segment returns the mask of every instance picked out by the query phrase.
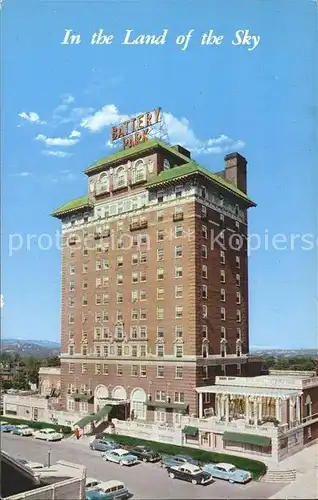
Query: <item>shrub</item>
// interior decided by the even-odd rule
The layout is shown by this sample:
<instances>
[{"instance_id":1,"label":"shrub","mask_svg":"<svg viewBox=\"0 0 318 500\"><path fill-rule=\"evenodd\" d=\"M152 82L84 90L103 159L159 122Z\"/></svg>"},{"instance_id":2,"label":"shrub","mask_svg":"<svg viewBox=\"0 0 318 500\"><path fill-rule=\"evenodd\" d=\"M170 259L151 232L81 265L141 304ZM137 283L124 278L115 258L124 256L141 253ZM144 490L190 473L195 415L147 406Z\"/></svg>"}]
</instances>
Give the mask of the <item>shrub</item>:
<instances>
[{"instance_id":1,"label":"shrub","mask_svg":"<svg viewBox=\"0 0 318 500\"><path fill-rule=\"evenodd\" d=\"M56 431L60 431L64 434L71 434L72 432L71 428L69 426L65 426L61 425L48 423L49 422L33 421L20 419L3 416L3 421L5 421L11 424L16 425L21 425L19 424L27 425L31 428L38 429L48 428L52 428L56 430Z\"/></svg>"},{"instance_id":2,"label":"shrub","mask_svg":"<svg viewBox=\"0 0 318 500\"><path fill-rule=\"evenodd\" d=\"M104 436L117 442L122 445L126 446L145 445L163 455L169 455L182 454L190 456L201 463L214 462L212 463L225 462L230 462L238 468L249 471L254 479L257 479L266 473L267 469L266 465L262 462L252 459L225 454L187 447L184 447L167 443L155 442L132 437L114 434L104 434Z\"/></svg>"}]
</instances>

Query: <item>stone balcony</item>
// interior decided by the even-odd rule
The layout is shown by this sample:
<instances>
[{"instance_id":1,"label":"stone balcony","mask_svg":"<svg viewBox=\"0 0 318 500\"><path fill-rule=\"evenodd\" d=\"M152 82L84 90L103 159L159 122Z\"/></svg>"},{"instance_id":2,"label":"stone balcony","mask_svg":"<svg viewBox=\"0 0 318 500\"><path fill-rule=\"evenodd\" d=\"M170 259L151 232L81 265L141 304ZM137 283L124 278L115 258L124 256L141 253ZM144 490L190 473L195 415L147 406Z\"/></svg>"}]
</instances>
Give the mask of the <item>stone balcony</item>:
<instances>
[{"instance_id":1,"label":"stone balcony","mask_svg":"<svg viewBox=\"0 0 318 500\"><path fill-rule=\"evenodd\" d=\"M267 422L261 425L251 424L242 419L228 421L222 420L218 417L201 418L187 417L188 416L182 418L182 426L190 426L197 427L202 432L223 432L227 430L235 430L238 432L244 432L251 434L262 435L272 437L277 437L285 432L285 426L279 424L276 427L272 422Z\"/></svg>"}]
</instances>

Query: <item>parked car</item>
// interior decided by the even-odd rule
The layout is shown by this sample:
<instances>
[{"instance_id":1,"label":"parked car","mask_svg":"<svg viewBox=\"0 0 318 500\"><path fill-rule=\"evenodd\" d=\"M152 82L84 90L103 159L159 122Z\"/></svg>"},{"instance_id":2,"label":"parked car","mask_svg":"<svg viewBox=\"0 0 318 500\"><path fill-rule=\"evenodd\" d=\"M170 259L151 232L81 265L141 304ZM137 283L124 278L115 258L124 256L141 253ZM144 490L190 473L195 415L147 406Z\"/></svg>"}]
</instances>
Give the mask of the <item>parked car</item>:
<instances>
[{"instance_id":1,"label":"parked car","mask_svg":"<svg viewBox=\"0 0 318 500\"><path fill-rule=\"evenodd\" d=\"M30 468L31 469L36 471L37 470L45 468L45 465L41 463L37 462L28 461L24 459L18 459L17 461L19 462L26 467Z\"/></svg>"},{"instance_id":2,"label":"parked car","mask_svg":"<svg viewBox=\"0 0 318 500\"><path fill-rule=\"evenodd\" d=\"M102 452L107 451L111 449L118 449L118 444L103 437L99 437L101 438L95 438L89 445L90 449Z\"/></svg>"},{"instance_id":3,"label":"parked car","mask_svg":"<svg viewBox=\"0 0 318 500\"><path fill-rule=\"evenodd\" d=\"M188 463L193 465L200 466L200 463L196 460L193 459L189 456L178 454L179 455L171 456L164 456L161 461L160 465L165 468L173 466L176 466Z\"/></svg>"},{"instance_id":4,"label":"parked car","mask_svg":"<svg viewBox=\"0 0 318 500\"><path fill-rule=\"evenodd\" d=\"M133 496L128 490L122 482L115 480L110 480L102 483L95 489L90 490L86 491L86 500L127 500Z\"/></svg>"},{"instance_id":5,"label":"parked car","mask_svg":"<svg viewBox=\"0 0 318 500\"><path fill-rule=\"evenodd\" d=\"M138 459L143 461L144 462L154 462L158 461L162 458L160 454L157 452L145 446L139 445L137 445L129 450L129 452L136 456Z\"/></svg>"},{"instance_id":6,"label":"parked car","mask_svg":"<svg viewBox=\"0 0 318 500\"><path fill-rule=\"evenodd\" d=\"M4 421L1 421L0 424L0 431L3 432L11 432L15 426Z\"/></svg>"},{"instance_id":7,"label":"parked car","mask_svg":"<svg viewBox=\"0 0 318 500\"><path fill-rule=\"evenodd\" d=\"M212 482L212 475L204 471L199 467L195 465L188 463L184 463L186 464L168 467L167 466L167 471L170 478L174 479L174 478L190 482L195 485L199 484L204 485L208 484L208 483Z\"/></svg>"},{"instance_id":8,"label":"parked car","mask_svg":"<svg viewBox=\"0 0 318 500\"><path fill-rule=\"evenodd\" d=\"M96 479L92 478L86 478L86 489L92 490L96 490L102 483L102 482Z\"/></svg>"},{"instance_id":9,"label":"parked car","mask_svg":"<svg viewBox=\"0 0 318 500\"><path fill-rule=\"evenodd\" d=\"M118 449L111 450L105 451L107 452L102 453L102 457L105 461L109 461L128 466L138 463L138 460L136 456L131 454L127 450L120 448L116 448Z\"/></svg>"},{"instance_id":10,"label":"parked car","mask_svg":"<svg viewBox=\"0 0 318 500\"><path fill-rule=\"evenodd\" d=\"M22 425L17 425L12 429L11 433L15 435L26 436L32 436L34 432L34 430L26 425L24 424L20 424Z\"/></svg>"},{"instance_id":11,"label":"parked car","mask_svg":"<svg viewBox=\"0 0 318 500\"><path fill-rule=\"evenodd\" d=\"M203 470L207 472L212 475L212 477L226 480L232 483L247 483L251 478L251 474L247 471L241 469L237 469L234 465L227 463L221 463L213 464L215 463L211 463L203 465Z\"/></svg>"},{"instance_id":12,"label":"parked car","mask_svg":"<svg viewBox=\"0 0 318 500\"><path fill-rule=\"evenodd\" d=\"M33 435L35 439L39 439L49 441L58 441L63 439L63 434L60 433L51 428L46 428L35 431Z\"/></svg>"}]
</instances>

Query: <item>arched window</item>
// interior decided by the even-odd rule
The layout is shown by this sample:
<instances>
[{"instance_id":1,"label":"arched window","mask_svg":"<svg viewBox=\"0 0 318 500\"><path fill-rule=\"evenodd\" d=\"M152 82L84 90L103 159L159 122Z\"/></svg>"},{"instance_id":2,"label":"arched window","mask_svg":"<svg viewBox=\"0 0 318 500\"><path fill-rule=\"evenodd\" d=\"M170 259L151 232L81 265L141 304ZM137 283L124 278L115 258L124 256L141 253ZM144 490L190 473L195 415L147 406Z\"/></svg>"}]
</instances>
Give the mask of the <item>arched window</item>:
<instances>
[{"instance_id":1,"label":"arched window","mask_svg":"<svg viewBox=\"0 0 318 500\"><path fill-rule=\"evenodd\" d=\"M236 345L236 353L237 357L240 357L242 353L242 348L240 340L237 340Z\"/></svg>"},{"instance_id":2,"label":"arched window","mask_svg":"<svg viewBox=\"0 0 318 500\"><path fill-rule=\"evenodd\" d=\"M102 173L99 178L96 184L96 193L98 194L109 191L109 183L108 174L106 173Z\"/></svg>"},{"instance_id":3,"label":"arched window","mask_svg":"<svg viewBox=\"0 0 318 500\"><path fill-rule=\"evenodd\" d=\"M208 347L206 343L205 342L202 346L202 356L203 358L207 358L208 356Z\"/></svg>"},{"instance_id":4,"label":"arched window","mask_svg":"<svg viewBox=\"0 0 318 500\"><path fill-rule=\"evenodd\" d=\"M118 187L118 188L126 186L127 182L126 181L126 173L124 167L120 167L119 169L118 167L116 178L116 187Z\"/></svg>"},{"instance_id":5,"label":"arched window","mask_svg":"<svg viewBox=\"0 0 318 500\"><path fill-rule=\"evenodd\" d=\"M311 415L312 401L310 396L309 393L306 397L305 403L306 411L306 417L312 416Z\"/></svg>"},{"instance_id":6,"label":"arched window","mask_svg":"<svg viewBox=\"0 0 318 500\"><path fill-rule=\"evenodd\" d=\"M221 357L226 357L226 343L225 339L222 339L220 343L220 349Z\"/></svg>"},{"instance_id":7,"label":"arched window","mask_svg":"<svg viewBox=\"0 0 318 500\"><path fill-rule=\"evenodd\" d=\"M132 183L135 183L140 182L146 179L146 174L144 161L142 160L137 160L134 165L132 171Z\"/></svg>"}]
</instances>

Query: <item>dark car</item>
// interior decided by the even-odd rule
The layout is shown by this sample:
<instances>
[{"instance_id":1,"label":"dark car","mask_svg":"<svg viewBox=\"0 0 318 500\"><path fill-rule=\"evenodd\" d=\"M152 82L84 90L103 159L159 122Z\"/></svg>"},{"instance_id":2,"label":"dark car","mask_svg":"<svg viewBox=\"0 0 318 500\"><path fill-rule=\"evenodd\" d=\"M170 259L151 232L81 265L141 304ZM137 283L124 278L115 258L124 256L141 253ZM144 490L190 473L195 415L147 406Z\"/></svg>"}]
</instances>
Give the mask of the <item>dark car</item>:
<instances>
[{"instance_id":1,"label":"dark car","mask_svg":"<svg viewBox=\"0 0 318 500\"><path fill-rule=\"evenodd\" d=\"M98 437L100 438L95 438L89 445L90 449L98 451L103 452L107 451L111 449L116 449L120 446L119 445L112 441L102 437Z\"/></svg>"},{"instance_id":2,"label":"dark car","mask_svg":"<svg viewBox=\"0 0 318 500\"><path fill-rule=\"evenodd\" d=\"M133 447L129 450L133 455L137 456L138 459L143 461L144 462L156 462L160 460L161 460L161 455L157 452L145 446L139 445L134 447Z\"/></svg>"},{"instance_id":3,"label":"dark car","mask_svg":"<svg viewBox=\"0 0 318 500\"><path fill-rule=\"evenodd\" d=\"M190 482L195 485L199 484L201 485L205 485L212 482L212 475L204 471L199 467L189 463L185 463L187 464L182 465L167 467L168 474L170 478L174 479L174 478Z\"/></svg>"}]
</instances>

